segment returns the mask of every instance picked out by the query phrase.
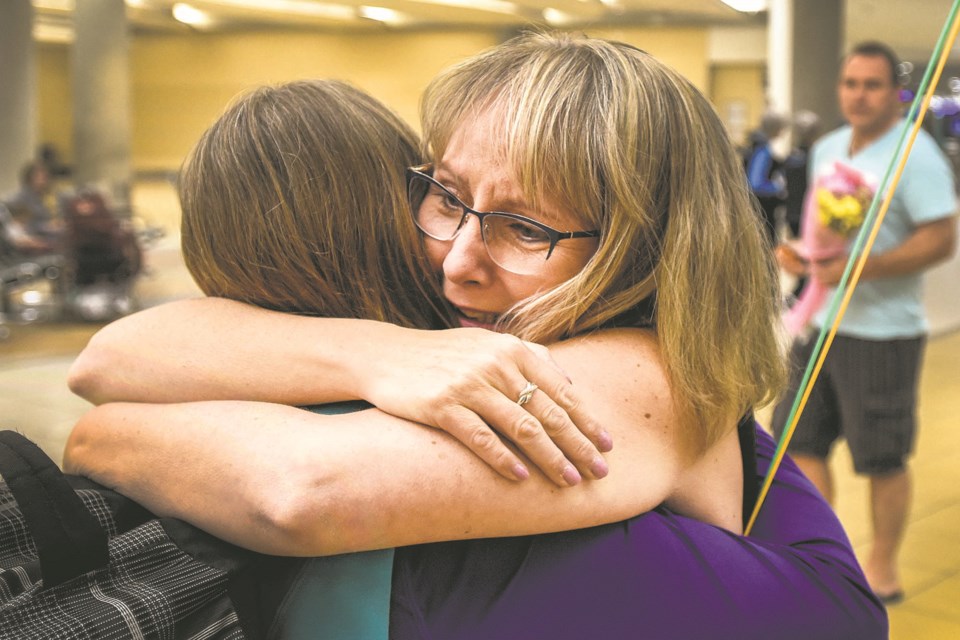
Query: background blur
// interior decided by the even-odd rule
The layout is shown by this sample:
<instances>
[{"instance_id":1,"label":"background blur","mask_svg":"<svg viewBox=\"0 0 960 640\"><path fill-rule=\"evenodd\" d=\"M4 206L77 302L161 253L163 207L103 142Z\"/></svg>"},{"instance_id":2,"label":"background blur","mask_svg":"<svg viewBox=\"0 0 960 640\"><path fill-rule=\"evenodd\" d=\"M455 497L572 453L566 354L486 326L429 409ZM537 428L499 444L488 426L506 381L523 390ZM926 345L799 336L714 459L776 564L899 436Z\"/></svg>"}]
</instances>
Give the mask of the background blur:
<instances>
[{"instance_id":1,"label":"background blur","mask_svg":"<svg viewBox=\"0 0 960 640\"><path fill-rule=\"evenodd\" d=\"M835 100L835 76L842 51L864 38L886 41L910 64L908 89L917 87L952 3L947 0L770 0L742 12L718 0L568 0L508 2L500 0L369 0L378 6L343 0L337 4L300 0L198 0L188 3L159 0L0 0L0 196L16 187L19 168L43 145L51 145L65 169L54 188L65 191L84 184L104 184L143 236L146 271L135 282L137 305L147 306L198 293L180 259L176 170L197 138L235 96L254 86L299 78L324 77L344 79L380 98L416 127L419 93L440 69L531 26L573 29L630 42L662 59L692 80L714 103L735 142L742 142L767 108L789 115L805 108L821 114L824 132L839 124ZM960 258L929 274L927 300L934 331L924 369L921 402L921 435L914 467L917 479L916 503L903 555L907 600L890 611L894 639L960 638L960 430L956 429L960 412ZM69 319L47 322L8 321L0 345L0 427L21 429L58 460L68 428L89 405L70 395L63 382L70 363L101 322ZM956 165L960 167L960 54L954 51L938 90L938 103L925 124ZM870 536L865 483L851 475L848 455L842 450L833 462L839 475L838 510L859 553ZM791 145L787 136L777 141L783 151Z\"/></svg>"},{"instance_id":2,"label":"background blur","mask_svg":"<svg viewBox=\"0 0 960 640\"><path fill-rule=\"evenodd\" d=\"M950 4L947 0L771 0L769 10L755 13L737 11L719 0L560 0L532 2L411 0L379 2L382 15L362 3L211 1L131 0L126 3L131 162L135 172L174 170L197 137L239 91L263 83L315 76L346 78L389 104L412 123L417 123L417 97L436 71L529 25L574 28L636 44L678 69L713 99L737 142L757 123L766 104L788 113L805 107L820 113L828 125L838 120L833 92L836 60L849 43L868 38L882 38L921 70L928 59ZM74 88L82 71L71 67L73 2L96 15L115 12L122 0L36 0L34 31L36 45L37 141L55 145L68 163L74 156ZM797 77L807 85L784 89L778 85ZM341 7L346 11L331 18L322 8ZM174 19L174 15L193 17L192 26ZM5 0L9 6L29 0Z\"/></svg>"}]
</instances>

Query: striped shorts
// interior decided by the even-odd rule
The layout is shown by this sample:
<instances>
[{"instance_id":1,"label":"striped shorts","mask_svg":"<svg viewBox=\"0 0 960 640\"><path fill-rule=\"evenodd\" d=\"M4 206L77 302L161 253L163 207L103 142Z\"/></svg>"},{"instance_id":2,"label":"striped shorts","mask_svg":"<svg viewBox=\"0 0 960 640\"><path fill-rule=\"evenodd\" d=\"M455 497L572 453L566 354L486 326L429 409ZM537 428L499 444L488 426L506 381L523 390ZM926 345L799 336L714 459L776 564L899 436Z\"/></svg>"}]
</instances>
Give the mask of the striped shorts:
<instances>
[{"instance_id":1,"label":"striped shorts","mask_svg":"<svg viewBox=\"0 0 960 640\"><path fill-rule=\"evenodd\" d=\"M926 341L925 337L881 341L867 340L836 335L792 437L788 451L826 460L835 441L841 437L847 440L857 474L882 475L901 470L914 445L917 424L916 411L920 368ZM786 393L775 408L772 425L778 439L783 431L816 340L815 336L807 340L800 339L794 343L790 357L790 382Z\"/></svg>"}]
</instances>

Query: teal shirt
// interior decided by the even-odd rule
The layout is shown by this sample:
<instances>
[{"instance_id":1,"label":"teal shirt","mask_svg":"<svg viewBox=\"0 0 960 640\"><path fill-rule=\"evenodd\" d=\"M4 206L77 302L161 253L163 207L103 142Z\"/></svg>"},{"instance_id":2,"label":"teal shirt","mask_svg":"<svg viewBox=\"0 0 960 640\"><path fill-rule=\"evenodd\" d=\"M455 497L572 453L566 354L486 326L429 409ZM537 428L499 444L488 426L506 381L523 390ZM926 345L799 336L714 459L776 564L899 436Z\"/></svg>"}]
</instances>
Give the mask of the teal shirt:
<instances>
[{"instance_id":1,"label":"teal shirt","mask_svg":"<svg viewBox=\"0 0 960 640\"><path fill-rule=\"evenodd\" d=\"M269 634L270 638L280 640L388 640L389 618L394 549L382 550L309 559L304 565L281 606L276 623ZM364 402L356 401L306 407L315 413L336 414L362 410L372 406Z\"/></svg>"},{"instance_id":2,"label":"teal shirt","mask_svg":"<svg viewBox=\"0 0 960 640\"><path fill-rule=\"evenodd\" d=\"M934 141L925 131L921 130L915 142L892 201L870 254L884 253L903 243L919 225L953 215L956 205L953 175L947 160ZM858 282L838 332L843 335L864 339L882 340L917 337L927 332L927 322L922 302L922 274L918 272L896 277ZM849 151L852 129L848 126L841 127L818 141L812 150L810 166L810 185L838 160L873 178L876 184L880 183L894 154L906 121L902 119L884 135L851 157ZM813 323L820 328L826 321L828 303L814 316Z\"/></svg>"}]
</instances>

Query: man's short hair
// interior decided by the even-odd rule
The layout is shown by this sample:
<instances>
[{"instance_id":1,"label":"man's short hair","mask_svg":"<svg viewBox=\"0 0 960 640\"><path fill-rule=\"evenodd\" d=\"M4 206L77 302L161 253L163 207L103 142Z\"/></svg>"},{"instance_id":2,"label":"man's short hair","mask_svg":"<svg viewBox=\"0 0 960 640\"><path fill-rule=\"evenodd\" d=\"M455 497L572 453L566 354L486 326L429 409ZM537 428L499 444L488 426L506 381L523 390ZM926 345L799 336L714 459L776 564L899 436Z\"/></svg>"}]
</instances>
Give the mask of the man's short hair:
<instances>
[{"instance_id":1,"label":"man's short hair","mask_svg":"<svg viewBox=\"0 0 960 640\"><path fill-rule=\"evenodd\" d=\"M843 60L845 65L853 56L876 57L881 57L887 60L890 70L892 84L896 86L900 84L899 73L900 65L900 61L898 57L891 47L879 41L865 41L854 46Z\"/></svg>"}]
</instances>

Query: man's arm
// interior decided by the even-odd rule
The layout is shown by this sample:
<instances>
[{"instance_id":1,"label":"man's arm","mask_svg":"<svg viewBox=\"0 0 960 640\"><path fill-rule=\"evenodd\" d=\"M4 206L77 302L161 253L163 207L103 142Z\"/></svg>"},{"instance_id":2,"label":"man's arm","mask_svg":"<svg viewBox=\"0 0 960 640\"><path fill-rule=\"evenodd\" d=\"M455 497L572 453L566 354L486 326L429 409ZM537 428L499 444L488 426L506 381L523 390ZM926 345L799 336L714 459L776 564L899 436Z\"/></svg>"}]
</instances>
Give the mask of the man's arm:
<instances>
[{"instance_id":1,"label":"man's arm","mask_svg":"<svg viewBox=\"0 0 960 640\"><path fill-rule=\"evenodd\" d=\"M952 256L956 247L956 218L951 216L920 225L915 230L904 242L887 252L869 256L860 277L861 281L895 277L922 271ZM814 262L811 266L811 273L825 285L834 286L838 284L842 276L847 260L846 255L832 259Z\"/></svg>"}]
</instances>

